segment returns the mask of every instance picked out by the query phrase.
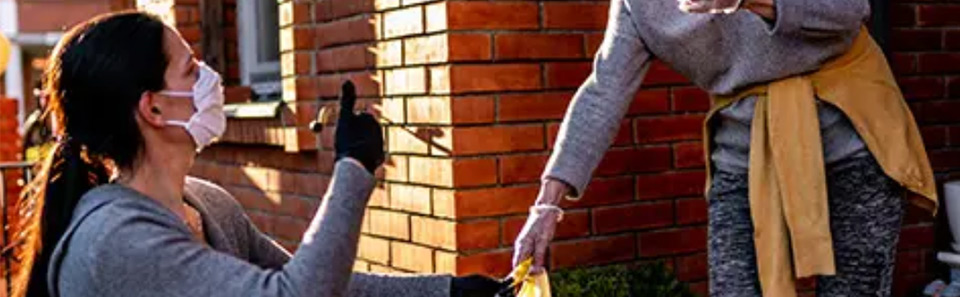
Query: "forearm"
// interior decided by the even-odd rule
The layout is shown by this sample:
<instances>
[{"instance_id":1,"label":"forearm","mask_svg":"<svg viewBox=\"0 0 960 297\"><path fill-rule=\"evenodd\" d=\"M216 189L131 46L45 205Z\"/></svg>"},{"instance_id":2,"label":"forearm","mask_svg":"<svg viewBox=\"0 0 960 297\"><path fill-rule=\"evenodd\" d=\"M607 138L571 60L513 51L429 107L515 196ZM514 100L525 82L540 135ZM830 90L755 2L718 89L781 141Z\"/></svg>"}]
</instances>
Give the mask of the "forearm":
<instances>
[{"instance_id":1,"label":"forearm","mask_svg":"<svg viewBox=\"0 0 960 297\"><path fill-rule=\"evenodd\" d=\"M450 296L451 281L452 277L447 275L394 275L363 273L354 273L347 291L346 297L402 296L415 297L446 297Z\"/></svg>"},{"instance_id":2,"label":"forearm","mask_svg":"<svg viewBox=\"0 0 960 297\"><path fill-rule=\"evenodd\" d=\"M255 257L267 256L273 259L259 259L254 263L233 255L216 251L196 242L179 220L162 215L163 209L151 204L113 207L97 214L103 217L96 220L95 233L110 235L83 238L83 245L87 250L77 254L85 259L66 268L78 275L90 274L91 286L101 292L97 296L126 296L130 295L151 296L302 296L329 297L344 296L350 282L364 210L375 183L373 176L364 167L340 161L335 168L332 183L296 254L281 266L286 255L277 247L269 247L265 238Z\"/></svg>"},{"instance_id":3,"label":"forearm","mask_svg":"<svg viewBox=\"0 0 960 297\"><path fill-rule=\"evenodd\" d=\"M305 234L301 245L290 261L285 265L285 269L296 267L307 270L323 267L320 271L316 272L311 280L322 291L316 296L341 296L347 289L356 255L361 223L366 205L374 185L373 177L362 167L349 162L338 162L335 167L333 179L323 203Z\"/></svg>"},{"instance_id":4,"label":"forearm","mask_svg":"<svg viewBox=\"0 0 960 297\"><path fill-rule=\"evenodd\" d=\"M642 41L631 15L619 0L613 2L604 40L595 57L593 72L574 96L560 129L551 157L544 172L543 178L561 180L569 185L574 196L579 196L587 185L593 172L605 154L618 130L622 119L630 105L650 65L651 55Z\"/></svg>"}]
</instances>

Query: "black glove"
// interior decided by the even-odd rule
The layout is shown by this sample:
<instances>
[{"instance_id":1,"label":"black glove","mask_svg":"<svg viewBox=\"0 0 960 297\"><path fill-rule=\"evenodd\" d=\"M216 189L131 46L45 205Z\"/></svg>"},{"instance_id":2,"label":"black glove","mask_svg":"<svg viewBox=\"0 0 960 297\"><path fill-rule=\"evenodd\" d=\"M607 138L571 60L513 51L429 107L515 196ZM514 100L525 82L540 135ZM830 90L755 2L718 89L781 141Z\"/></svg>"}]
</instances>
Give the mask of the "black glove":
<instances>
[{"instance_id":1,"label":"black glove","mask_svg":"<svg viewBox=\"0 0 960 297\"><path fill-rule=\"evenodd\" d=\"M491 297L498 296L500 297L513 296L512 291L508 288L513 280L500 281L484 276L475 274L463 277L454 277L451 283L451 297Z\"/></svg>"},{"instance_id":2,"label":"black glove","mask_svg":"<svg viewBox=\"0 0 960 297\"><path fill-rule=\"evenodd\" d=\"M340 104L340 113L335 134L335 149L337 161L345 157L350 157L362 163L367 170L372 173L384 162L385 156L382 129L378 121L370 114L363 112L358 114L354 112L354 108L356 100L356 91L352 82L348 81L342 85Z\"/></svg>"}]
</instances>

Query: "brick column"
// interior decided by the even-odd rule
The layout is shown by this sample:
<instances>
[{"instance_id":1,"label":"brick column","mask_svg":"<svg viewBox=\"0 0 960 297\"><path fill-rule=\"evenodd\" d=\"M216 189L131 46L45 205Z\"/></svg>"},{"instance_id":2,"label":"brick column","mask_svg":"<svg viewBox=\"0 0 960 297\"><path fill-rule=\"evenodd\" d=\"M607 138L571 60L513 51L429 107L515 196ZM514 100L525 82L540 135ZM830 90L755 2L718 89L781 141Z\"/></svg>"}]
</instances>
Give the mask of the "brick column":
<instances>
[{"instance_id":1,"label":"brick column","mask_svg":"<svg viewBox=\"0 0 960 297\"><path fill-rule=\"evenodd\" d=\"M409 1L329 0L321 1L289 1L281 3L284 100L295 103L300 125L310 120L317 107L334 102L340 81L349 78L359 85L361 95L381 108L391 157L384 171L384 185L370 206L357 266L358 270L504 274L510 270L511 245L538 190L538 180L569 99L590 71L590 59L601 41L608 8L605 1L579 2L528 1ZM700 196L704 178L699 143L700 123L708 104L705 93L686 86L687 81L661 64L656 64L623 125L615 146L581 204L571 205L554 246L551 264L556 268L660 258L683 267L683 280L704 280L704 203ZM313 149L310 132L297 132L300 149ZM320 150L330 150L333 130L329 128L322 137Z\"/></svg>"}]
</instances>

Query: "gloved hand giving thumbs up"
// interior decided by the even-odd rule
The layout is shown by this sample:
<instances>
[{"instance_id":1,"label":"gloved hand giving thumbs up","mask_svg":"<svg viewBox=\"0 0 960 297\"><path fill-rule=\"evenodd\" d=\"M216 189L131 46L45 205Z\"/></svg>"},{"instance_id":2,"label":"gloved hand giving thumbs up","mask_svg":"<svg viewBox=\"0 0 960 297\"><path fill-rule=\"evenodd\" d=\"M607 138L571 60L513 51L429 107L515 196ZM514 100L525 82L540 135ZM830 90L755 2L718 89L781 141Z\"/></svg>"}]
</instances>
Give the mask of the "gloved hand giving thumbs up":
<instances>
[{"instance_id":1,"label":"gloved hand giving thumbs up","mask_svg":"<svg viewBox=\"0 0 960 297\"><path fill-rule=\"evenodd\" d=\"M384 161L384 144L381 126L374 116L365 112L358 113L354 112L356 97L356 89L352 82L348 81L342 85L340 104L340 113L335 134L335 145L336 161L346 157L359 161L372 174Z\"/></svg>"}]
</instances>

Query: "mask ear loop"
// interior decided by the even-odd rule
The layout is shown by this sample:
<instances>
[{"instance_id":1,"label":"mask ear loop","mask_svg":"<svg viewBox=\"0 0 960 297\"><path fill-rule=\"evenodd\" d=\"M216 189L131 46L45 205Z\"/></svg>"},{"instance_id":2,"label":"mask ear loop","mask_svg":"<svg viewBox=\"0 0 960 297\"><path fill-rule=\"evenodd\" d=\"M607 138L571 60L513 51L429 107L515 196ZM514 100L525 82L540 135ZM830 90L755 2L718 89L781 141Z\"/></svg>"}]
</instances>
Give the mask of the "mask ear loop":
<instances>
[{"instance_id":1,"label":"mask ear loop","mask_svg":"<svg viewBox=\"0 0 960 297\"><path fill-rule=\"evenodd\" d=\"M164 90L159 92L158 93L158 94L170 97L183 98L190 98L194 97L193 92L191 91L178 91L168 90Z\"/></svg>"},{"instance_id":2,"label":"mask ear loop","mask_svg":"<svg viewBox=\"0 0 960 297\"><path fill-rule=\"evenodd\" d=\"M163 90L156 93L165 96L183 99L193 99L194 95L192 91L181 91L167 90ZM188 125L188 121L176 120L167 120L166 123L172 125L181 127L186 129ZM196 104L193 104L195 109Z\"/></svg>"}]
</instances>

